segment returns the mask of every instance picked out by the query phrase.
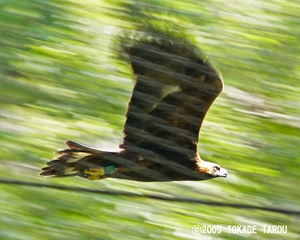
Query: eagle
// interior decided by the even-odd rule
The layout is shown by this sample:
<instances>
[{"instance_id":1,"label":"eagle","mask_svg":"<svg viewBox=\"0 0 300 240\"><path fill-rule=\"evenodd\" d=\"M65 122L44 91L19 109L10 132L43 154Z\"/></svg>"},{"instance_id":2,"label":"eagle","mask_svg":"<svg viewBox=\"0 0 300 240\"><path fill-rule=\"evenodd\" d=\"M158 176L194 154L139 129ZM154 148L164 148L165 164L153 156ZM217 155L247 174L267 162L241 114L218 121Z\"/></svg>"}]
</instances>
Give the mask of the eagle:
<instances>
[{"instance_id":1,"label":"eagle","mask_svg":"<svg viewBox=\"0 0 300 240\"><path fill-rule=\"evenodd\" d=\"M148 182L173 181L190 181L205 180L220 177L227 177L227 170L214 163L206 161L200 158L197 147L200 129L204 118L211 105L223 89L223 80L221 74L214 66L186 36L175 31L167 31L163 29L150 27L143 29L144 37L136 38L123 43L121 48L129 63L136 81L128 106L124 128L124 137L119 152L110 152L88 147L72 141L66 141L67 149L56 151L57 157L47 163L47 167L42 168L39 175L49 177L79 176L91 180L98 180L108 178L124 179Z\"/></svg>"}]
</instances>

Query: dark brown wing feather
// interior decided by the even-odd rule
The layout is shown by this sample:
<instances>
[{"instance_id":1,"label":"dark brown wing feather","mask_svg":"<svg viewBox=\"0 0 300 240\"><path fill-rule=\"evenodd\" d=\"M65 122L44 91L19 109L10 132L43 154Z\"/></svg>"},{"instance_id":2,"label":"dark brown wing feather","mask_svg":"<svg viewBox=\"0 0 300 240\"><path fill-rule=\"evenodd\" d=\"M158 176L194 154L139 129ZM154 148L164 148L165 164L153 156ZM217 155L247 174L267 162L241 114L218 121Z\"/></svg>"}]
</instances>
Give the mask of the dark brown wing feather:
<instances>
[{"instance_id":1,"label":"dark brown wing feather","mask_svg":"<svg viewBox=\"0 0 300 240\"><path fill-rule=\"evenodd\" d=\"M214 67L202 58L191 44L178 38L171 37L158 40L146 41L140 41L127 49L132 68L137 80L128 108L126 121L124 131L125 136L122 148L141 153L149 154L149 152L154 152L164 156L173 161L185 161L193 158L197 152L197 144L201 125L206 113L213 102L222 90L223 84L221 75L216 71Z\"/></svg>"}]
</instances>

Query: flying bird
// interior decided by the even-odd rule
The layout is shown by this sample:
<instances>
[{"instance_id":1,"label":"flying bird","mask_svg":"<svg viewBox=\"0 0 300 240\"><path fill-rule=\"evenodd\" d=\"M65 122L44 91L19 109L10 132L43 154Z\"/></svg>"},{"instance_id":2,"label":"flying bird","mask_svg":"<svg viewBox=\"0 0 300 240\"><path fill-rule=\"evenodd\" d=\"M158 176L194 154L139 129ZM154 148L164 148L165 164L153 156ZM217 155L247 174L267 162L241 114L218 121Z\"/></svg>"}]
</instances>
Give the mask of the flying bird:
<instances>
[{"instance_id":1,"label":"flying bird","mask_svg":"<svg viewBox=\"0 0 300 240\"><path fill-rule=\"evenodd\" d=\"M223 81L220 73L187 38L181 35L160 30L156 28L149 28L144 31L146 37L133 40L129 43L124 43L122 48L132 68L136 83L127 110L123 141L118 152L109 152L92 148L70 141L66 141L67 149L57 151L58 156L53 160L47 163L47 167L42 168L39 175L49 177L79 176L91 180L97 180L107 178L127 179L141 181L167 181L204 180L219 177L227 177L227 171L217 164L206 161L200 158L197 147L200 129L204 118L212 103L221 92L223 87Z\"/></svg>"}]
</instances>

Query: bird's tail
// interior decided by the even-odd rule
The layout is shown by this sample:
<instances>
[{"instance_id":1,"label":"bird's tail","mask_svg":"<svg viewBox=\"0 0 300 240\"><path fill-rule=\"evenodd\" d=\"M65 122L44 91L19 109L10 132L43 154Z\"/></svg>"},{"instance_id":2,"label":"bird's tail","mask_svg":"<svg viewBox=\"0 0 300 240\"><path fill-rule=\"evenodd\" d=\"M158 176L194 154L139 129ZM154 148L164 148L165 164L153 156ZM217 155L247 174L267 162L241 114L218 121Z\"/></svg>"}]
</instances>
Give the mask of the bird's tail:
<instances>
[{"instance_id":1,"label":"bird's tail","mask_svg":"<svg viewBox=\"0 0 300 240\"><path fill-rule=\"evenodd\" d=\"M66 141L66 145L70 148L55 152L58 156L51 161L47 162L47 167L42 168L39 175L47 177L59 177L76 176L76 175L87 178L91 180L96 180L108 177L108 175L115 171L114 166L109 166L101 167L97 163L101 161L101 156L106 153L102 151L88 147L82 145L71 141Z\"/></svg>"}]
</instances>

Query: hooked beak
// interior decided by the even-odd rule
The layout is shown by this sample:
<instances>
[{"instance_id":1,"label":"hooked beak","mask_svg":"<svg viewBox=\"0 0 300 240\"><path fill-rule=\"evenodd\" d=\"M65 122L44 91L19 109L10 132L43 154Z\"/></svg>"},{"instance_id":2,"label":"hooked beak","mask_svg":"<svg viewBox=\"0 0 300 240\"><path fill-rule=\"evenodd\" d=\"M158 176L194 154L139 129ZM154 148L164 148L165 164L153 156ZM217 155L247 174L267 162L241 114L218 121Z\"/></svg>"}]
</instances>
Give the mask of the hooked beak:
<instances>
[{"instance_id":1,"label":"hooked beak","mask_svg":"<svg viewBox=\"0 0 300 240\"><path fill-rule=\"evenodd\" d=\"M227 178L227 176L228 174L226 169L225 168L221 168L219 174L218 175L219 177L223 177Z\"/></svg>"}]
</instances>

